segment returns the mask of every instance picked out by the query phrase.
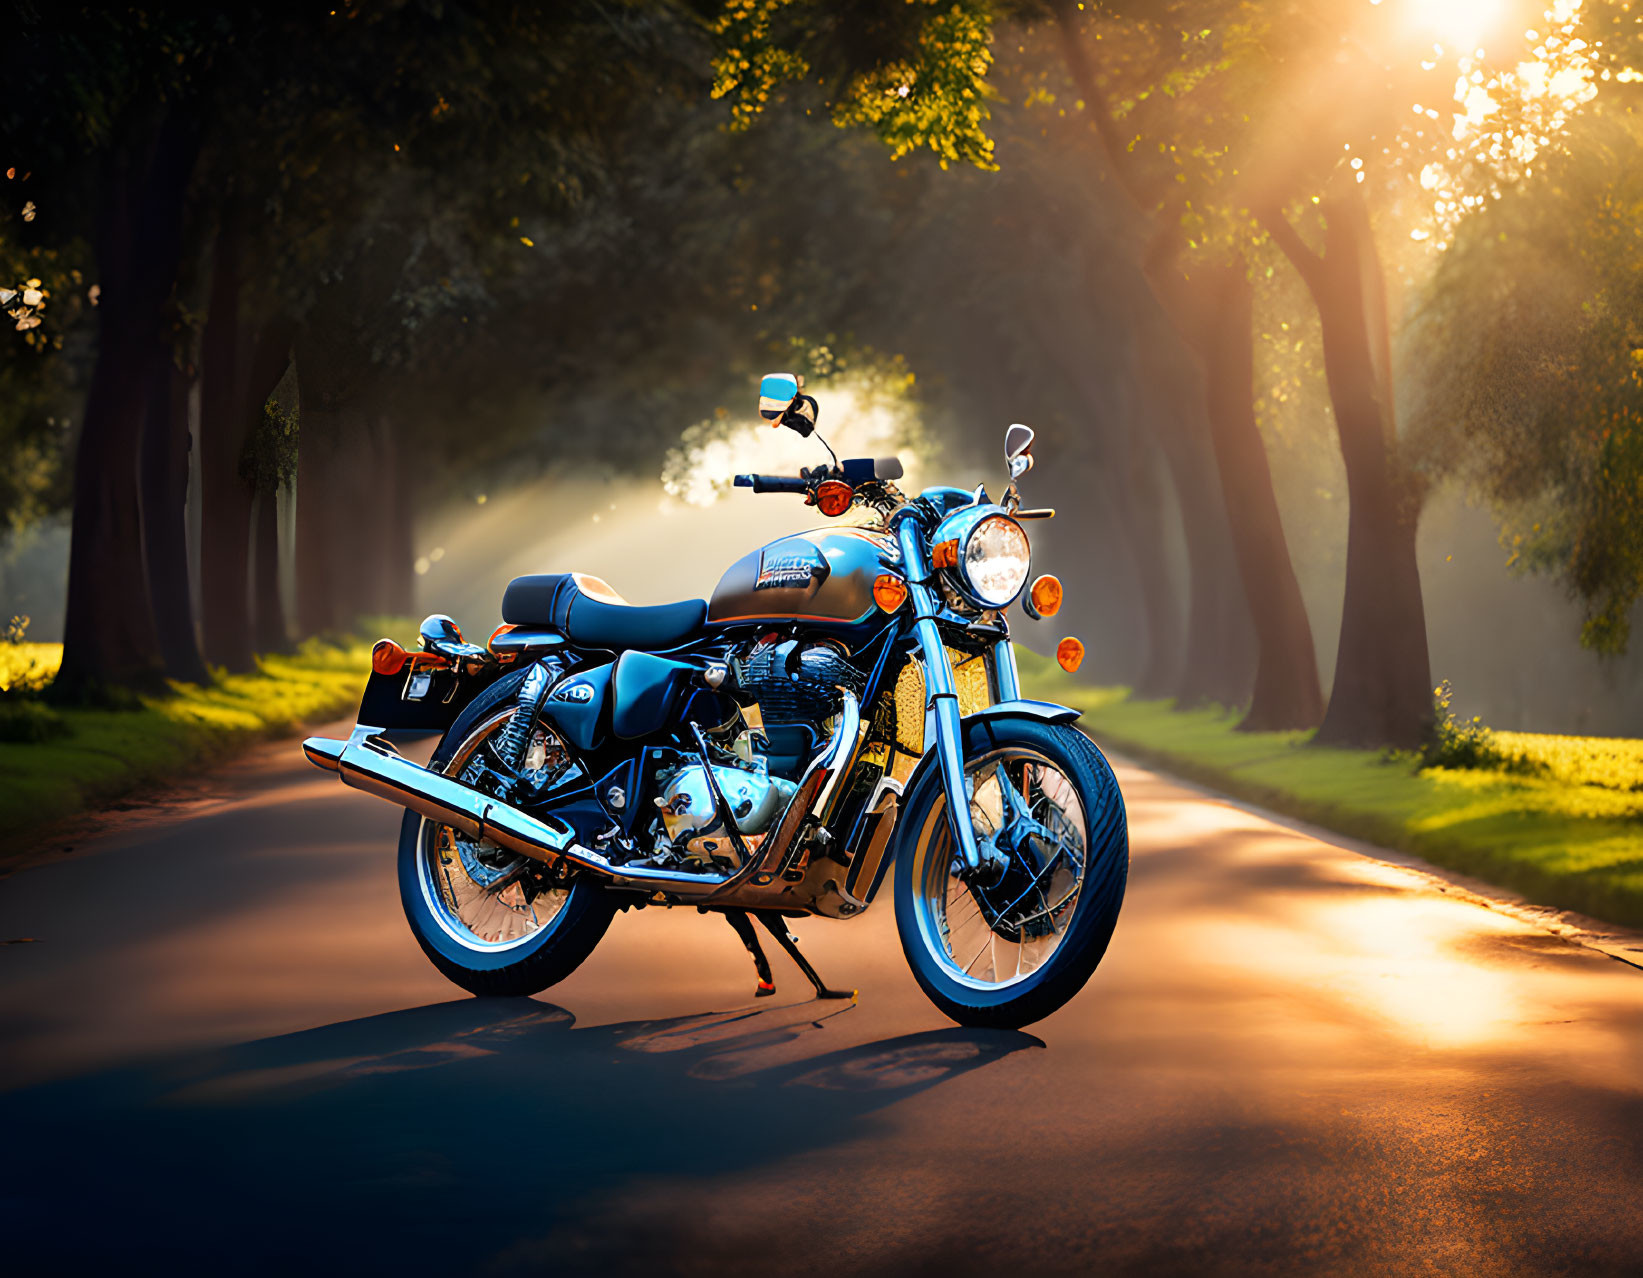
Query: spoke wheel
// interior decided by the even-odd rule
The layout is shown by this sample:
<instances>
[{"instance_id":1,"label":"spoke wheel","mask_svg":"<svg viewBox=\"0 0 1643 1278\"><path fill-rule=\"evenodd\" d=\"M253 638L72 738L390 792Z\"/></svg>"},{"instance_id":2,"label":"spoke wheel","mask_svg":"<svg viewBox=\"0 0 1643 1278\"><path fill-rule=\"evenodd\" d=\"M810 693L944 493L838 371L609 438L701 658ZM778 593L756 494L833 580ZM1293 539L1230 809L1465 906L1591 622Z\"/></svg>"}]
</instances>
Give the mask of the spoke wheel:
<instances>
[{"instance_id":1,"label":"spoke wheel","mask_svg":"<svg viewBox=\"0 0 1643 1278\"><path fill-rule=\"evenodd\" d=\"M912 973L931 1001L959 1024L1018 1028L1047 1016L1070 1000L1089 979L1107 948L1121 907L1128 866L1127 829L1122 796L1107 761L1089 739L1069 725L1009 714L991 721L981 716L965 724L963 745L967 814L982 854L982 866L973 872L963 865L951 830L945 788L933 757L922 763L910 786L897 833L895 884L898 930Z\"/></svg>"},{"instance_id":2,"label":"spoke wheel","mask_svg":"<svg viewBox=\"0 0 1643 1278\"><path fill-rule=\"evenodd\" d=\"M459 944L477 949L500 950L515 948L556 924L568 899L568 888L554 885L551 872L540 863L486 841L476 840L451 827L423 818L419 831L418 875L431 914L445 932ZM482 745L502 729L513 716L511 705L489 715L463 739L441 771L461 778L475 760ZM526 772L549 771L556 757L564 758L563 745L549 732L540 726L526 755Z\"/></svg>"},{"instance_id":3,"label":"spoke wheel","mask_svg":"<svg viewBox=\"0 0 1643 1278\"><path fill-rule=\"evenodd\" d=\"M970 816L978 840L1008 858L1007 866L994 882L964 875L947 820L946 800L939 801L930 815L933 826L915 888L914 905L921 931L932 941L932 951L953 980L981 989L1000 989L1019 983L1043 967L1063 943L1078 908L1086 863L1084 810L1073 782L1049 759L1034 751L1012 747L966 762L966 787L970 794Z\"/></svg>"},{"instance_id":4,"label":"spoke wheel","mask_svg":"<svg viewBox=\"0 0 1643 1278\"><path fill-rule=\"evenodd\" d=\"M407 811L402 820L399 853L399 894L412 931L429 960L454 983L475 994L510 997L537 993L565 979L587 958L607 929L615 908L613 898L593 876L582 873L564 882L551 867ZM487 789L498 784L491 770L496 761L485 744L510 721L524 670L497 679L462 712L430 759L429 768ZM523 780L533 790L572 777L580 765L549 730L538 731L524 756Z\"/></svg>"}]
</instances>

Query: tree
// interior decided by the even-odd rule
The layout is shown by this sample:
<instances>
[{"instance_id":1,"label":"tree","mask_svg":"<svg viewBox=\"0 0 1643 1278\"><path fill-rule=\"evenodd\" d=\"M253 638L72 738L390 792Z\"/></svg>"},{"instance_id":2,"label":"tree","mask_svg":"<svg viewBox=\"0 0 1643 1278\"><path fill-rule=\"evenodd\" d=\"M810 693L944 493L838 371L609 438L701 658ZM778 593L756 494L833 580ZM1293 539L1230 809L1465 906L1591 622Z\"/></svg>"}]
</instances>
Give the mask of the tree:
<instances>
[{"instance_id":1,"label":"tree","mask_svg":"<svg viewBox=\"0 0 1643 1278\"><path fill-rule=\"evenodd\" d=\"M1628 110L1588 118L1570 137L1564 154L1547 157L1535 175L1461 223L1423 298L1409 340L1412 377L1411 432L1433 474L1458 474L1492 502L1504 521L1502 538L1514 567L1558 576L1585 608L1580 643L1610 656L1627 650L1632 609L1643 594L1643 285L1643 124Z\"/></svg>"},{"instance_id":2,"label":"tree","mask_svg":"<svg viewBox=\"0 0 1643 1278\"><path fill-rule=\"evenodd\" d=\"M284 366L284 316L303 316L375 229L349 215L371 207L385 176L407 178L472 250L470 280L492 272L500 248L532 242L516 228L572 204L597 161L602 130L665 80L662 45L682 24L671 6L453 4L285 13L258 6L203 15L190 6L160 3L114 12L86 5L16 6L18 76L3 116L11 154L57 176L53 205L98 210L79 227L61 223L65 238L92 221L102 295L95 369L78 447L65 656L56 695L77 698L106 683L153 684L163 663L149 586L187 573L176 537L144 537L144 524L173 518L180 433L151 429L152 455L138 468L142 424L169 360L172 301L197 249L186 228L214 228L214 280L202 351L201 453L205 515L205 640L211 658L241 669L251 661L246 567L252 497L238 471L246 435ZM411 256L367 350L352 354L387 363L382 332L426 329L429 318L466 309L472 298L436 274L452 256ZM495 210L504 191L513 224ZM613 32L624 52L608 56Z\"/></svg>"},{"instance_id":3,"label":"tree","mask_svg":"<svg viewBox=\"0 0 1643 1278\"><path fill-rule=\"evenodd\" d=\"M1207 374L1230 382L1205 381L1206 404L1236 557L1261 653L1247 727L1310 727L1322 714L1310 629L1294 575L1240 367L1251 357L1216 347L1250 331L1250 323L1225 323L1217 307L1244 303L1247 291L1226 288L1226 270L1241 264L1234 247L1196 273L1181 257L1202 236L1203 198L1177 194L1190 152L1200 188L1226 184L1222 134L1229 116L1217 98L1213 73L1228 63L1246 74L1248 59L1227 58L1207 27L1219 18L1238 35L1251 27L1235 4L1151 4L1114 6L1095 35L1121 34L1123 77L1137 82L1126 97L1110 64L1097 69L1082 7L1064 3L863 6L841 22L825 6L782 0L727 4L718 23L717 93L732 98L734 117L741 121L763 109L783 84L814 77L835 123L870 125L898 156L925 147L946 164L959 159L990 168L995 154L985 129L989 114L992 26L997 20L1052 21L1074 108L1089 123L1103 160L1144 225L1142 259L1157 302ZM1159 118L1137 129L1127 118L1147 98L1166 103ZM1056 91L1039 84L1028 97L1056 102ZM1188 487L1182 505L1199 504ZM1180 457L1179 441L1166 451Z\"/></svg>"}]
</instances>

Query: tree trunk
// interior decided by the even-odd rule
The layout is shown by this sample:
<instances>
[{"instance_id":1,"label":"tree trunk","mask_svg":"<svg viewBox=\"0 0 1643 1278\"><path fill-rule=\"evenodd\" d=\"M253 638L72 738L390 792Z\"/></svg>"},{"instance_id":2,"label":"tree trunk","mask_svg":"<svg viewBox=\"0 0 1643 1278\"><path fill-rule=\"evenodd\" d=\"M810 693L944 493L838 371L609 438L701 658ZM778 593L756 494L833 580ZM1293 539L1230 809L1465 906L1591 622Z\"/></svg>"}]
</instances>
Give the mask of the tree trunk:
<instances>
[{"instance_id":1,"label":"tree trunk","mask_svg":"<svg viewBox=\"0 0 1643 1278\"><path fill-rule=\"evenodd\" d=\"M1320 314L1326 374L1346 473L1350 507L1345 591L1336 669L1328 709L1316 738L1318 745L1418 747L1433 716L1430 663L1415 543L1420 507L1419 485L1404 471L1398 453L1382 270L1367 213L1354 181L1337 181L1324 203L1325 245L1322 255L1312 252L1280 213L1267 215L1276 239L1302 275Z\"/></svg>"},{"instance_id":2,"label":"tree trunk","mask_svg":"<svg viewBox=\"0 0 1643 1278\"><path fill-rule=\"evenodd\" d=\"M253 528L253 623L255 646L262 653L289 651L290 645L280 587L280 557L277 490L257 494L254 505Z\"/></svg>"},{"instance_id":3,"label":"tree trunk","mask_svg":"<svg viewBox=\"0 0 1643 1278\"><path fill-rule=\"evenodd\" d=\"M203 645L206 661L240 673L254 668L247 587L252 494L238 472L244 440L240 396L245 336L240 311L240 261L243 232L237 208L226 209L215 242L208 316L202 344L203 373L201 411L201 600Z\"/></svg>"},{"instance_id":4,"label":"tree trunk","mask_svg":"<svg viewBox=\"0 0 1643 1278\"><path fill-rule=\"evenodd\" d=\"M347 500L333 503L330 532L335 541L330 581L334 596L332 611L336 626L345 631L355 629L362 617L384 615L389 603L391 475L384 463L383 433L386 424L356 401L350 411L337 417L335 429L335 473L350 478Z\"/></svg>"},{"instance_id":5,"label":"tree trunk","mask_svg":"<svg viewBox=\"0 0 1643 1278\"><path fill-rule=\"evenodd\" d=\"M1177 494L1188 563L1188 595L1183 657L1174 695L1179 709L1209 703L1240 707L1248 702L1255 672L1255 634L1244 595L1238 589L1235 560L1228 548L1232 531L1210 449L1185 418L1166 410L1156 423L1161 444Z\"/></svg>"},{"instance_id":6,"label":"tree trunk","mask_svg":"<svg viewBox=\"0 0 1643 1278\"><path fill-rule=\"evenodd\" d=\"M397 617L410 617L414 612L415 513L412 471L408 450L403 447L397 437L389 433L383 438L387 457L383 472L393 477L388 502L385 563L384 612Z\"/></svg>"},{"instance_id":7,"label":"tree trunk","mask_svg":"<svg viewBox=\"0 0 1643 1278\"><path fill-rule=\"evenodd\" d=\"M199 650L190 585L186 513L190 442L188 402L191 380L163 348L155 351L141 465L142 522L148 585L160 650L170 678L203 685L211 680Z\"/></svg>"},{"instance_id":8,"label":"tree trunk","mask_svg":"<svg viewBox=\"0 0 1643 1278\"><path fill-rule=\"evenodd\" d=\"M179 268L183 203L199 145L192 129L169 116L113 148L104 176L96 242L101 301L98 316L98 351L85 406L76 457L63 661L52 690L57 700L83 700L107 685L154 686L163 664L146 582L138 491L138 463L143 425L152 389L153 363L165 337L165 312Z\"/></svg>"},{"instance_id":9,"label":"tree trunk","mask_svg":"<svg viewBox=\"0 0 1643 1278\"><path fill-rule=\"evenodd\" d=\"M1205 393L1226 512L1250 621L1256 626L1257 666L1254 697L1242 727L1310 727L1318 722L1312 699L1278 691L1276 681L1287 673L1304 687L1317 685L1315 651L1276 506L1264 446L1253 419L1253 390L1240 406L1230 402L1231 392L1218 386L1210 368L1218 333L1206 323L1203 286L1183 276L1178 262L1183 245L1179 208L1166 200L1160 213L1157 192L1148 189L1133 161L1130 136L1111 113L1078 24L1083 7L1069 0L1054 0L1050 6L1067 69L1087 107L1110 170L1154 234L1143 267L1156 300L1205 370ZM1228 484L1228 462L1222 451L1231 445L1235 482ZM1278 614L1264 612L1276 603Z\"/></svg>"},{"instance_id":10,"label":"tree trunk","mask_svg":"<svg viewBox=\"0 0 1643 1278\"><path fill-rule=\"evenodd\" d=\"M338 470L336 415L322 407L320 394L311 391L305 364L298 363L305 387L298 450L296 521L296 610L299 635L310 636L333 633L340 629L336 578L346 549L337 535L337 506L342 497L335 482Z\"/></svg>"},{"instance_id":11,"label":"tree trunk","mask_svg":"<svg viewBox=\"0 0 1643 1278\"><path fill-rule=\"evenodd\" d=\"M204 343L205 380L202 395L202 527L201 554L203 630L207 660L236 672L255 669L251 587L252 520L255 492L243 469L247 441L258 427L265 402L289 365L292 325L278 317L253 327L241 313L243 226L238 208L226 210L217 238L209 313Z\"/></svg>"},{"instance_id":12,"label":"tree trunk","mask_svg":"<svg viewBox=\"0 0 1643 1278\"><path fill-rule=\"evenodd\" d=\"M1326 371L1347 478L1350 505L1346 580L1340 640L1329 708L1317 738L1320 744L1419 746L1433 715L1429 651L1416 549L1420 502L1417 488L1403 472L1398 453L1386 330L1384 280L1367 213L1354 183L1327 204L1325 269L1315 296L1321 318Z\"/></svg>"},{"instance_id":13,"label":"tree trunk","mask_svg":"<svg viewBox=\"0 0 1643 1278\"><path fill-rule=\"evenodd\" d=\"M1287 547L1267 457L1254 412L1252 294L1242 257L1203 276L1201 287L1216 300L1208 311L1213 318L1201 331L1215 457L1230 513L1234 555L1256 633L1258 657L1253 698L1240 730L1269 731L1315 728L1323 719L1324 707L1311 628Z\"/></svg>"},{"instance_id":14,"label":"tree trunk","mask_svg":"<svg viewBox=\"0 0 1643 1278\"><path fill-rule=\"evenodd\" d=\"M1126 527L1136 570L1145 624L1144 658L1133 691L1142 698L1170 698L1176 689L1182 653L1181 620L1164 550L1163 523L1159 476L1150 458L1141 458L1115 494L1119 517Z\"/></svg>"}]
</instances>

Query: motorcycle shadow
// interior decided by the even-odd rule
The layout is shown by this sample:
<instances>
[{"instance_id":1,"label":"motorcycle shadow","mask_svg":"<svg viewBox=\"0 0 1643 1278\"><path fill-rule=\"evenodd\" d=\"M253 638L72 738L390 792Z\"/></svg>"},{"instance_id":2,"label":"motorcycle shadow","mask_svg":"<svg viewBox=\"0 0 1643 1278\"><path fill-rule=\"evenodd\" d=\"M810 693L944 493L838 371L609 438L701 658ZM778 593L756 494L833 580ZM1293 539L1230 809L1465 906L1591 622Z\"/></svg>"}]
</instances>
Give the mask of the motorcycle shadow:
<instances>
[{"instance_id":1,"label":"motorcycle shadow","mask_svg":"<svg viewBox=\"0 0 1643 1278\"><path fill-rule=\"evenodd\" d=\"M360 1264L373 1273L393 1259L471 1268L481 1258L659 1180L734 1175L857 1135L861 1122L886 1105L947 1082L1041 1041L1019 1032L942 1029L824 1051L829 1028L851 1010L812 1001L580 1029L562 1007L524 999L455 1001L350 1021L163 1063L40 1086L0 1096L0 1128L10 1133L0 1204L21 1254L58 1255L69 1236L81 1261L139 1254L255 1272ZM98 1203L99 1229L89 1235L77 1225L88 1202Z\"/></svg>"}]
</instances>

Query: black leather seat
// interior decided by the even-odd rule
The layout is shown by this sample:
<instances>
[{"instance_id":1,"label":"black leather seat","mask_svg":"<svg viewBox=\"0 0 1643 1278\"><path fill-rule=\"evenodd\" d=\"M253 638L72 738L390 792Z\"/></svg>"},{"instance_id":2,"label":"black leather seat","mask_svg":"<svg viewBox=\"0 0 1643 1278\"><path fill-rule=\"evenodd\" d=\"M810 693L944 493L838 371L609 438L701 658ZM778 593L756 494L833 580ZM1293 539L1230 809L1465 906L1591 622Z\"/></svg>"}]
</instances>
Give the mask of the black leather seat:
<instances>
[{"instance_id":1,"label":"black leather seat","mask_svg":"<svg viewBox=\"0 0 1643 1278\"><path fill-rule=\"evenodd\" d=\"M702 599L655 606L636 606L625 603L602 580L579 573L526 575L511 581L504 595L501 611L504 623L545 627L561 632L573 643L595 648L656 650L675 647L702 630L708 607Z\"/></svg>"}]
</instances>

